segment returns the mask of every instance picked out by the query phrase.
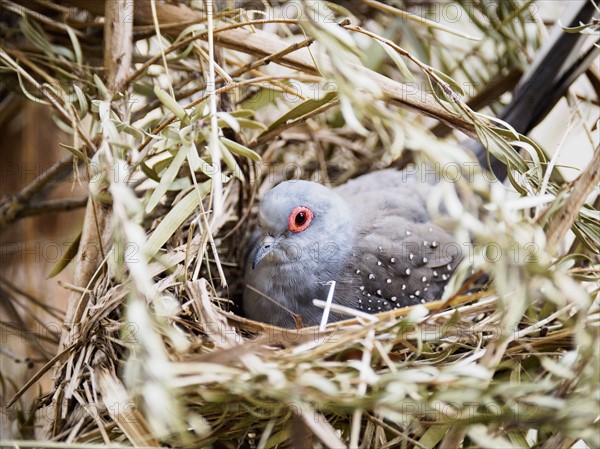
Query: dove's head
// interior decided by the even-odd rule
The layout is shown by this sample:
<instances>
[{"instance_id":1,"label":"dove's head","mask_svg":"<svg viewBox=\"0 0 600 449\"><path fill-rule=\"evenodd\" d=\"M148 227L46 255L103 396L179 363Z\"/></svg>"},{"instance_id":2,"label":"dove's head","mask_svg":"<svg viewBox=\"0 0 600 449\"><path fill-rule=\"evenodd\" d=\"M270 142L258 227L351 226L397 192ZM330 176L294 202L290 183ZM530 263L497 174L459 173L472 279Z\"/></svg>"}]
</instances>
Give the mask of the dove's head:
<instances>
[{"instance_id":1,"label":"dove's head","mask_svg":"<svg viewBox=\"0 0 600 449\"><path fill-rule=\"evenodd\" d=\"M296 264L298 269L320 266L321 269L327 269L327 263L340 264L338 255L347 253L354 235L354 215L348 204L333 190L313 182L297 180L281 183L265 195L259 209L259 237L252 263L254 269L262 264L268 263L282 265Z\"/></svg>"}]
</instances>

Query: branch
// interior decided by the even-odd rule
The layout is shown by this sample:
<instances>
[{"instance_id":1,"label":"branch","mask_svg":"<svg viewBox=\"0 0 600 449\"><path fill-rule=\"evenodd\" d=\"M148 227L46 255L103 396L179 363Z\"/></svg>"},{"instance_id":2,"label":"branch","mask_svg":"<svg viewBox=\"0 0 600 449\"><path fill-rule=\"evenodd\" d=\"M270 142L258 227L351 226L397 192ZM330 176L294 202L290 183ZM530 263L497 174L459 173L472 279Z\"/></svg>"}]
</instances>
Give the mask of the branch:
<instances>
[{"instance_id":1,"label":"branch","mask_svg":"<svg viewBox=\"0 0 600 449\"><path fill-rule=\"evenodd\" d=\"M548 246L551 248L556 247L573 224L585 202L587 197L600 182L600 149L597 149L594 154L588 166L580 175L577 179L568 185L567 190L569 197L566 203L556 215L551 220L548 228L547 235Z\"/></svg>"},{"instance_id":2,"label":"branch","mask_svg":"<svg viewBox=\"0 0 600 449\"><path fill-rule=\"evenodd\" d=\"M16 218L18 219L26 217L41 215L45 214L69 211L81 208L85 206L87 201L87 197L82 197L78 198L56 199L43 201L30 205L22 209Z\"/></svg>"},{"instance_id":3,"label":"branch","mask_svg":"<svg viewBox=\"0 0 600 449\"><path fill-rule=\"evenodd\" d=\"M116 0L106 3L105 20L105 35L104 62L107 72L106 85L115 94L126 80L128 71L131 66L132 54L132 37L133 25L127 16L128 6L133 9L133 3L129 0ZM111 239L110 221L111 217L110 208L101 206L90 193L87 204L80 243L77 258L78 262L74 277L74 285L84 288L88 286L105 256L107 247ZM75 313L81 313L83 309L79 303L84 298L78 293L73 293L70 297L65 319L65 323L79 323L79 318ZM71 343L69 337L74 330L67 328L61 339L61 348ZM87 248L100 248L100 251L89 252Z\"/></svg>"},{"instance_id":4,"label":"branch","mask_svg":"<svg viewBox=\"0 0 600 449\"><path fill-rule=\"evenodd\" d=\"M104 35L105 46L104 53L104 66L106 71L107 87L113 92L120 92L125 88L128 72L132 64L132 46L133 24L133 16L128 13L133 13L134 3L130 0L112 0L112 2L106 3Z\"/></svg>"},{"instance_id":5,"label":"branch","mask_svg":"<svg viewBox=\"0 0 600 449\"><path fill-rule=\"evenodd\" d=\"M131 67L133 23L128 19L127 12L133 5L133 0L114 0L106 3L105 19L104 52L104 63L107 72L106 85L113 95L119 92L126 83L127 73ZM80 244L78 250L74 284L87 292L106 255L106 249L110 246L112 239L112 229L111 225L112 209L99 203L90 191L87 203ZM64 353L70 347L72 348L86 307L89 296L76 291L70 294L58 354ZM54 415L54 419L48 419L44 432L49 437L55 436L57 431L61 426L68 402L60 402L59 396L55 396L50 408L63 411ZM61 376L69 377L68 363L57 366L54 376L54 392L61 381ZM105 151L110 151L110 146L106 143L104 147ZM100 248L100 251L90 251L90 248ZM122 107L127 107L125 102Z\"/></svg>"},{"instance_id":6,"label":"branch","mask_svg":"<svg viewBox=\"0 0 600 449\"><path fill-rule=\"evenodd\" d=\"M512 69L509 73L501 75L491 80L483 86L482 90L476 94L465 103L473 110L478 111L494 103L505 93L513 90L517 84L523 73L518 69ZM436 136L442 138L447 136L453 129L442 123L439 123L431 129L432 133Z\"/></svg>"},{"instance_id":7,"label":"branch","mask_svg":"<svg viewBox=\"0 0 600 449\"><path fill-rule=\"evenodd\" d=\"M10 224L17 220L24 212L34 195L38 193L47 185L56 179L57 177L62 175L63 170L71 164L74 156L70 155L57 162L46 170L18 193L15 195L5 195L0 200L0 231L4 230Z\"/></svg>"},{"instance_id":8,"label":"branch","mask_svg":"<svg viewBox=\"0 0 600 449\"><path fill-rule=\"evenodd\" d=\"M223 30L215 34L215 41L224 47L260 57L265 57L282 52L281 56L272 60L282 65L310 74L320 74L308 50L303 49L287 55L284 50L290 45L274 34L257 29L248 30L239 28ZM424 94L415 86L409 87L363 67L362 74L375 82L385 95L385 101L398 106L403 107L436 119L448 125L461 131L470 137L477 138L472 123L453 113L447 111L429 96ZM198 22L203 22L205 18L204 14L198 11L192 10L183 5L176 5L157 3L156 6L159 23L170 24L179 23L183 25L171 27L164 32L176 36L194 19ZM153 24L151 12L147 1L138 1L134 13L135 25L149 25ZM87 0L67 0L66 3L102 15L101 6L103 2L91 2Z\"/></svg>"}]
</instances>

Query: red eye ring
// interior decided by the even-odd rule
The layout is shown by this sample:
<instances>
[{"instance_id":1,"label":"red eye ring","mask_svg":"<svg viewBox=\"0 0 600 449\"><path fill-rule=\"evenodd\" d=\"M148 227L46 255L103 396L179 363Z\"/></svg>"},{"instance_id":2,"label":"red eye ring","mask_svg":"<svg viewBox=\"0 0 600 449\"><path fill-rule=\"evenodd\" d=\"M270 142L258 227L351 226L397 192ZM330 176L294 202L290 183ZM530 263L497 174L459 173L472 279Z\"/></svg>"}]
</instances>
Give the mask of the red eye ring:
<instances>
[{"instance_id":1,"label":"red eye ring","mask_svg":"<svg viewBox=\"0 0 600 449\"><path fill-rule=\"evenodd\" d=\"M314 216L313 212L307 207L303 206L298 206L291 212L288 218L288 229L293 232L298 233L304 231L310 224Z\"/></svg>"}]
</instances>

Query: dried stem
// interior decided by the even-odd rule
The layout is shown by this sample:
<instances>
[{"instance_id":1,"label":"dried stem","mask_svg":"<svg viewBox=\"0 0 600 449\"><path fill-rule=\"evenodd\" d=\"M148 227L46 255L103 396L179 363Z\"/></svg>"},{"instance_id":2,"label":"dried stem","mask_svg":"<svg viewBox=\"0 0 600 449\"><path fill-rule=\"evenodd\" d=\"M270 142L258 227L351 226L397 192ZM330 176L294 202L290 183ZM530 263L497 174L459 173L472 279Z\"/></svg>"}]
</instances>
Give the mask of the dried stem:
<instances>
[{"instance_id":1,"label":"dried stem","mask_svg":"<svg viewBox=\"0 0 600 449\"><path fill-rule=\"evenodd\" d=\"M77 256L77 264L73 284L87 289L105 258L107 247L112 239L112 230L111 226L112 210L100 204L91 192L87 202L80 244ZM131 65L132 55L132 21L127 19L126 10L133 7L133 2L129 0L116 0L112 2L106 2L105 39L104 60L107 72L107 86L115 94L124 85L127 73ZM59 347L59 353L63 352L68 346L72 347L79 327L73 323L79 323L89 295L72 292L69 298L65 319L65 325ZM54 436L60 425L54 420L48 420L45 431L47 436ZM55 386L60 382L61 366L59 366L54 376ZM58 408L57 397L54 397L53 407Z\"/></svg>"},{"instance_id":2,"label":"dried stem","mask_svg":"<svg viewBox=\"0 0 600 449\"><path fill-rule=\"evenodd\" d=\"M588 196L592 191L600 182L600 149L596 149L592 159L580 176L567 187L569 198L566 203L556 215L551 219L547 233L548 246L552 248L556 247L561 241L576 219Z\"/></svg>"}]
</instances>

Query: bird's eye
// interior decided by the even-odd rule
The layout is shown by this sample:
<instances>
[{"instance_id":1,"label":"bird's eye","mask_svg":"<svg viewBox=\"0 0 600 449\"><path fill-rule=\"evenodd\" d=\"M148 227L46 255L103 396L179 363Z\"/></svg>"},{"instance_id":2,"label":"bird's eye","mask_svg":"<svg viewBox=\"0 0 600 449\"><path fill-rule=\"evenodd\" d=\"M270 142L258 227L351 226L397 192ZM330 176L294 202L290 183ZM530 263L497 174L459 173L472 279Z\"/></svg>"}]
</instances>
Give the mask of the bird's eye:
<instances>
[{"instance_id":1,"label":"bird's eye","mask_svg":"<svg viewBox=\"0 0 600 449\"><path fill-rule=\"evenodd\" d=\"M288 218L288 229L291 231L296 233L304 231L310 224L312 220L314 215L312 211L308 208L304 206L297 206L291 213Z\"/></svg>"}]
</instances>

